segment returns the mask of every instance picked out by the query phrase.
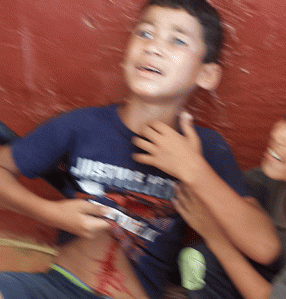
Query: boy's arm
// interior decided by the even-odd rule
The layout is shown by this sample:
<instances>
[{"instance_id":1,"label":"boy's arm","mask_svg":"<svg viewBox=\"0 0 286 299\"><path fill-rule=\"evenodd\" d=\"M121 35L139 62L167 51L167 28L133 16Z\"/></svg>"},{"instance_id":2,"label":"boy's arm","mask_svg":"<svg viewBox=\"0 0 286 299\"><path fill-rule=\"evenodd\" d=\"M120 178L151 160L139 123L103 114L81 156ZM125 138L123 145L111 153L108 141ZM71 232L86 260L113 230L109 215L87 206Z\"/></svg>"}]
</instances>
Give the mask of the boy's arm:
<instances>
[{"instance_id":1,"label":"boy's arm","mask_svg":"<svg viewBox=\"0 0 286 299\"><path fill-rule=\"evenodd\" d=\"M276 258L282 249L274 226L270 218L257 206L256 201L252 198L246 200L237 193L221 178L215 172L202 155L200 141L194 129L190 124L190 118L181 116L180 120L182 129L184 134L181 135L166 125L158 121L143 129L142 136L150 140L149 142L140 138L134 138L134 144L146 151L149 154L134 154L134 159L138 162L151 165L160 169L175 177L188 186L196 196L200 198L212 212L228 236L238 249L255 261L264 264L268 264Z\"/></svg>"},{"instance_id":2,"label":"boy's arm","mask_svg":"<svg viewBox=\"0 0 286 299\"><path fill-rule=\"evenodd\" d=\"M174 204L175 208L190 227L197 231L204 239L206 244L216 257L232 281L245 299L264 299L269 298L271 286L269 282L262 277L252 266L247 260L233 245L229 240L215 218L205 204L198 199L188 188L182 186L178 190Z\"/></svg>"},{"instance_id":3,"label":"boy's arm","mask_svg":"<svg viewBox=\"0 0 286 299\"><path fill-rule=\"evenodd\" d=\"M16 212L30 217L47 224L67 231L76 235L88 238L92 238L95 229L104 228L109 228L107 222L94 216L98 216L102 215L102 209L88 202L81 200L70 200L50 201L38 196L20 184L17 178L20 174L20 172L13 158L11 149L8 145L0 148L0 207L7 208Z\"/></svg>"}]
</instances>

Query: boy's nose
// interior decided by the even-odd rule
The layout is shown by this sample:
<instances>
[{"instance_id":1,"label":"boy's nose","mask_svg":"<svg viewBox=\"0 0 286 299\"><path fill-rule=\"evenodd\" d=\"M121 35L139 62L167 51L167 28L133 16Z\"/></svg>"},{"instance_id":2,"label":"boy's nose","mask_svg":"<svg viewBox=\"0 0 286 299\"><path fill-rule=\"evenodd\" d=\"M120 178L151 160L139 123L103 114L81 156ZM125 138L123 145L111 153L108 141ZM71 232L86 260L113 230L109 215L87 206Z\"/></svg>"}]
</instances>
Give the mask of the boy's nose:
<instances>
[{"instance_id":1,"label":"boy's nose","mask_svg":"<svg viewBox=\"0 0 286 299\"><path fill-rule=\"evenodd\" d=\"M159 56L163 56L164 54L164 47L160 41L153 39L152 41L151 39L146 47L145 51L149 54Z\"/></svg>"}]
</instances>

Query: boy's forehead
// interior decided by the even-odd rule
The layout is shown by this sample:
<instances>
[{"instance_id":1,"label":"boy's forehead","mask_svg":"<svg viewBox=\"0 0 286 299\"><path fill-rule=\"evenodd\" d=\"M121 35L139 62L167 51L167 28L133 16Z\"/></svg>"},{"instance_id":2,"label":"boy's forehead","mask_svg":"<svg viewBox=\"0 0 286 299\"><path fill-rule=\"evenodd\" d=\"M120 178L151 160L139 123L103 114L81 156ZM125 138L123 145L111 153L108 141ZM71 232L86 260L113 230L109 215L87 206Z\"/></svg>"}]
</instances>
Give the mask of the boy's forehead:
<instances>
[{"instance_id":1,"label":"boy's forehead","mask_svg":"<svg viewBox=\"0 0 286 299\"><path fill-rule=\"evenodd\" d=\"M138 20L137 24L148 24L152 26L156 26L161 24L169 27L165 29L171 29L178 32L185 34L192 34L196 31L200 31L197 33L202 33L202 27L198 20L193 16L188 13L185 9L181 8L175 8L165 7L154 5L152 5L147 7L141 14Z\"/></svg>"}]
</instances>

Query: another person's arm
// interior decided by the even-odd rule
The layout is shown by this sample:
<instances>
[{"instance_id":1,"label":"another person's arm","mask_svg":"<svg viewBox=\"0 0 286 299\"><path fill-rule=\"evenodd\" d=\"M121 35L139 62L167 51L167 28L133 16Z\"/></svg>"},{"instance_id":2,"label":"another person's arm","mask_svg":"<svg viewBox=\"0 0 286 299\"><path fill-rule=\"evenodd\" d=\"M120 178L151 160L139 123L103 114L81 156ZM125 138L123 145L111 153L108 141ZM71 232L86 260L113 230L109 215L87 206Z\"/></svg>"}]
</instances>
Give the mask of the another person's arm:
<instances>
[{"instance_id":1,"label":"another person's arm","mask_svg":"<svg viewBox=\"0 0 286 299\"><path fill-rule=\"evenodd\" d=\"M270 283L261 276L252 266L248 261L231 242L224 232L214 216L204 203L195 196L192 193L188 187L181 186L178 190L174 204L176 209L189 226L199 233L203 238L206 244L216 257L225 270L229 277L245 299L269 299L271 288Z\"/></svg>"},{"instance_id":2,"label":"another person's arm","mask_svg":"<svg viewBox=\"0 0 286 299\"><path fill-rule=\"evenodd\" d=\"M229 151L225 150L226 156L219 157L226 174L224 180L219 176L208 163L201 153L201 147L200 140L194 129L190 124L190 120L186 117L181 117L180 119L183 135L181 135L166 125L158 121L153 123L142 129L142 136L150 140L150 142L140 138L134 138L134 144L146 151L149 154L134 154L134 159L138 162L154 166L166 172L175 177L191 189L193 193L201 199L211 211L224 230L226 234L239 250L255 261L262 264L268 264L274 260L279 254L281 250L281 246L274 226L271 220L263 210L258 207L254 198L244 198L235 191L226 181L231 179L234 174L227 169L235 163L229 159Z\"/></svg>"}]
</instances>

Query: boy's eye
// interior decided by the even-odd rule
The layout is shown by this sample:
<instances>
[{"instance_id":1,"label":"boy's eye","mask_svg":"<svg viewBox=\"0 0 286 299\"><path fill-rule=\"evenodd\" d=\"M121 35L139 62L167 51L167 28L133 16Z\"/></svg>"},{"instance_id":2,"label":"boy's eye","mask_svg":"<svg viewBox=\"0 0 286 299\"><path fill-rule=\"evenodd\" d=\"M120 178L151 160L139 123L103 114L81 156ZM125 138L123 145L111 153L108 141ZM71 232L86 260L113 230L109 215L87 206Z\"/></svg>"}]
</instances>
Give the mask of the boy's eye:
<instances>
[{"instance_id":1,"label":"boy's eye","mask_svg":"<svg viewBox=\"0 0 286 299\"><path fill-rule=\"evenodd\" d=\"M183 45L183 46L187 45L187 43L181 39L179 38L173 38L173 43L179 45Z\"/></svg>"},{"instance_id":2,"label":"boy's eye","mask_svg":"<svg viewBox=\"0 0 286 299\"><path fill-rule=\"evenodd\" d=\"M141 37L150 39L153 38L153 37L151 33L145 30L138 30L137 29L136 34Z\"/></svg>"}]
</instances>

